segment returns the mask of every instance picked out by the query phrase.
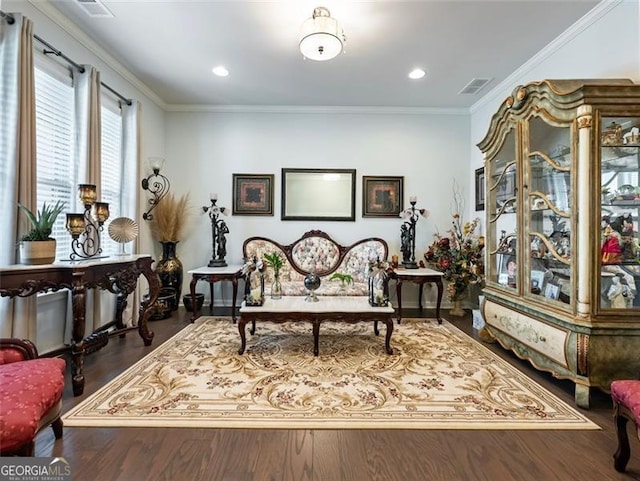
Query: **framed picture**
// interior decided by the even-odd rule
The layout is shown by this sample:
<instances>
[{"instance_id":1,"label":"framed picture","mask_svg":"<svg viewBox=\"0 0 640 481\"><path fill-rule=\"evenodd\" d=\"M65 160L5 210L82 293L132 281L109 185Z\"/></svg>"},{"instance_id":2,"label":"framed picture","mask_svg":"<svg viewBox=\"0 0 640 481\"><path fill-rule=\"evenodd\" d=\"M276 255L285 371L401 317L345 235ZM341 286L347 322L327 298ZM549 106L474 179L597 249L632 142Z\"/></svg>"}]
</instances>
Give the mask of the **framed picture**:
<instances>
[{"instance_id":1,"label":"framed picture","mask_svg":"<svg viewBox=\"0 0 640 481\"><path fill-rule=\"evenodd\" d=\"M559 298L560 290L560 286L555 284L549 283L546 285L545 292L545 297L551 299L556 300Z\"/></svg>"},{"instance_id":2,"label":"framed picture","mask_svg":"<svg viewBox=\"0 0 640 481\"><path fill-rule=\"evenodd\" d=\"M240 215L273 216L273 196L274 174L233 174L233 198L232 215Z\"/></svg>"},{"instance_id":3,"label":"framed picture","mask_svg":"<svg viewBox=\"0 0 640 481\"><path fill-rule=\"evenodd\" d=\"M484 166L475 170L475 205L476 211L483 211L485 208L485 177Z\"/></svg>"},{"instance_id":4,"label":"framed picture","mask_svg":"<svg viewBox=\"0 0 640 481\"><path fill-rule=\"evenodd\" d=\"M517 268L516 256L509 254L501 254L500 265L500 269L498 275L498 283L504 285L515 287L516 284Z\"/></svg>"},{"instance_id":5,"label":"framed picture","mask_svg":"<svg viewBox=\"0 0 640 481\"><path fill-rule=\"evenodd\" d=\"M403 183L404 177L364 176L363 177L363 191L362 213L363 217L398 217L403 208Z\"/></svg>"},{"instance_id":6,"label":"framed picture","mask_svg":"<svg viewBox=\"0 0 640 481\"><path fill-rule=\"evenodd\" d=\"M535 289L539 290L535 293L539 293L543 292L545 280L545 272L541 270L531 270L531 290Z\"/></svg>"},{"instance_id":7,"label":"framed picture","mask_svg":"<svg viewBox=\"0 0 640 481\"><path fill-rule=\"evenodd\" d=\"M282 211L281 220L315 220L338 221L355 221L355 169L316 169L282 168Z\"/></svg>"}]
</instances>

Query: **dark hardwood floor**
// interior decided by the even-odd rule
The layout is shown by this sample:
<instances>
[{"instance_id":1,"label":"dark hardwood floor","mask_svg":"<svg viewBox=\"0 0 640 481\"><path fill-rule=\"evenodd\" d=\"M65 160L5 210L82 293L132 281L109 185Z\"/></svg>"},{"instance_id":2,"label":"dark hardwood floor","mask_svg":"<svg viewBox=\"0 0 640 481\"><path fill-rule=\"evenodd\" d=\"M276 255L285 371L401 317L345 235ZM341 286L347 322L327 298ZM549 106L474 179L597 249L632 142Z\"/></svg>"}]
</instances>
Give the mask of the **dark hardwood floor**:
<instances>
[{"instance_id":1,"label":"dark hardwood floor","mask_svg":"<svg viewBox=\"0 0 640 481\"><path fill-rule=\"evenodd\" d=\"M581 431L555 430L528 431L428 430L296 430L137 428L65 428L63 439L55 442L51 429L44 430L36 439L36 456L63 456L70 464L74 480L123 480L303 481L469 481L640 480L640 442L632 435L632 457L626 474L617 473L613 468L612 455L617 445L613 424L610 396L602 393L596 395L591 409L584 412L603 430ZM188 314L181 307L172 318L151 323L155 338L152 347L145 347L136 332L129 332L125 338L112 337L107 346L85 359L86 386L84 395L74 398L68 380L64 400L64 411L68 410L188 324ZM565 401L573 405L573 384L539 372L496 345L486 345ZM472 336L470 312L465 318L451 318L445 310L445 318ZM404 317L417 317L419 312L407 312ZM230 314L218 308L215 315ZM425 311L423 315L433 317L433 312Z\"/></svg>"}]
</instances>

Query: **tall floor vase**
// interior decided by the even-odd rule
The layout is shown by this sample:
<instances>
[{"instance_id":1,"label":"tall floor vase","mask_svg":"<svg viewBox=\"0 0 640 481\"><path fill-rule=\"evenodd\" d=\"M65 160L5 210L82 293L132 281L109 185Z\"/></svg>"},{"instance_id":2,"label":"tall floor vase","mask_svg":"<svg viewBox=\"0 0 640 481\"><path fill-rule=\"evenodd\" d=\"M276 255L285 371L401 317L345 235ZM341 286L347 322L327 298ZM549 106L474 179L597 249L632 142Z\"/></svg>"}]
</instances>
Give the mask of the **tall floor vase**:
<instances>
[{"instance_id":1,"label":"tall floor vase","mask_svg":"<svg viewBox=\"0 0 640 481\"><path fill-rule=\"evenodd\" d=\"M171 307L172 310L177 310L181 296L182 285L183 281L183 267L182 262L176 257L176 248L177 242L166 241L161 243L162 247L162 259L157 263L156 270L159 277L163 288L169 288L173 289L175 294Z\"/></svg>"},{"instance_id":2,"label":"tall floor vase","mask_svg":"<svg viewBox=\"0 0 640 481\"><path fill-rule=\"evenodd\" d=\"M456 293L451 300L453 306L448 313L452 316L461 317L465 315L465 311L462 307L462 301L466 298L468 294L468 290L466 288L464 291Z\"/></svg>"}]
</instances>

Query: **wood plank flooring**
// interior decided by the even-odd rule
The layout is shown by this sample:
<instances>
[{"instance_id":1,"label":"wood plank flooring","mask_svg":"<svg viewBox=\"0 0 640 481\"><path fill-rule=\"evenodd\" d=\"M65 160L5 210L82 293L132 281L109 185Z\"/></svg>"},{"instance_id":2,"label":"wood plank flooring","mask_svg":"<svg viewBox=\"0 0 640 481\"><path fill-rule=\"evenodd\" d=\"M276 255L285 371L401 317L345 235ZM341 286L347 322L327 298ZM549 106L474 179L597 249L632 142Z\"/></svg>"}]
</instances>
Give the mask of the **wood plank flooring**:
<instances>
[{"instance_id":1,"label":"wood plank flooring","mask_svg":"<svg viewBox=\"0 0 640 481\"><path fill-rule=\"evenodd\" d=\"M86 480L259 481L552 481L558 480L605 481L640 479L640 442L632 435L632 457L625 475L613 470L612 455L617 446L613 422L610 396L600 393L595 396L592 408L584 413L604 429L597 431L355 430L180 429L176 428L65 428L63 439L56 442L50 429L44 430L36 440L36 456L63 456L71 466L74 481ZM172 318L151 323L155 336L152 347L145 347L136 332L128 333L125 338L112 337L107 346L85 359L85 395L74 398L68 380L64 400L64 411L68 410L188 324L189 315L181 307ZM565 401L573 405L573 384L539 372L496 345L486 345ZM470 312L465 318L451 318L445 310L444 317L473 337ZM419 313L409 311L404 317L418 317ZM424 310L424 316L434 317L433 312ZM230 314L216 308L216 315Z\"/></svg>"}]
</instances>

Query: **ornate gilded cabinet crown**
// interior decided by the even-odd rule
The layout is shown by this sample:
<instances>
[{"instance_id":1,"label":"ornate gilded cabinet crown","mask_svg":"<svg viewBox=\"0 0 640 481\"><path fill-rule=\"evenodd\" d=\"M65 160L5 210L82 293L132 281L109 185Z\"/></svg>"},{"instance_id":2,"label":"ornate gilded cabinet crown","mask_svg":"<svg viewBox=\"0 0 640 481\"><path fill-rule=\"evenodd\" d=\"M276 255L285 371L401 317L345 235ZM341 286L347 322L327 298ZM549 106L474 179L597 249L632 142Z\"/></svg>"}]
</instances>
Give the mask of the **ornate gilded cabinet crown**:
<instances>
[{"instance_id":1,"label":"ornate gilded cabinet crown","mask_svg":"<svg viewBox=\"0 0 640 481\"><path fill-rule=\"evenodd\" d=\"M487 135L478 145L485 157L487 256L484 314L487 331L505 347L531 362L535 367L575 382L575 399L578 406L589 407L589 390L595 386L608 392L612 379L637 378L640 370L640 252L638 231L640 214L640 87L627 79L597 80L547 80L518 87L503 103L493 117Z\"/></svg>"}]
</instances>

